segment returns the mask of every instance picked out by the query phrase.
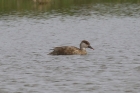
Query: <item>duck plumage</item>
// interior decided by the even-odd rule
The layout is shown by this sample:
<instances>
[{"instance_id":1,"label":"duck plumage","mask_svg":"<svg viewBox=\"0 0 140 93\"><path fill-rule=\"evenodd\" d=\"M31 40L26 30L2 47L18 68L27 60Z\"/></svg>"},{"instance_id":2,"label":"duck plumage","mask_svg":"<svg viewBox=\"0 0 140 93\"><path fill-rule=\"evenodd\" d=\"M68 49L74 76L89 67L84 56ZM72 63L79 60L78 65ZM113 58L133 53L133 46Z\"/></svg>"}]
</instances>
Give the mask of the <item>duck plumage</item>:
<instances>
[{"instance_id":1,"label":"duck plumage","mask_svg":"<svg viewBox=\"0 0 140 93\"><path fill-rule=\"evenodd\" d=\"M79 48L72 46L65 46L59 47L55 47L51 53L48 54L52 55L86 55L87 54L86 49L87 48L93 49L90 45L90 43L88 41L84 40L80 43L80 48Z\"/></svg>"}]
</instances>

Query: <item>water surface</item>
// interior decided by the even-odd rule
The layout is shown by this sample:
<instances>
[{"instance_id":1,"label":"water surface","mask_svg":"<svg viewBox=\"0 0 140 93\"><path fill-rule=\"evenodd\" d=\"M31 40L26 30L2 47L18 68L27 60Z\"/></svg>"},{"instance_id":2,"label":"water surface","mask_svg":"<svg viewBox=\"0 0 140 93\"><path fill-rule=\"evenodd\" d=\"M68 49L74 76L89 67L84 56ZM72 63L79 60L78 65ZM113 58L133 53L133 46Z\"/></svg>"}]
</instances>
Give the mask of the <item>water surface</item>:
<instances>
[{"instance_id":1,"label":"water surface","mask_svg":"<svg viewBox=\"0 0 140 93\"><path fill-rule=\"evenodd\" d=\"M45 5L38 5L31 1L27 2L29 0L17 0L6 1L1 0L3 1L1 8L0 13L0 93L67 93L119 93L139 93L140 89L140 42L139 44L140 36L140 18L139 14L140 12L139 1L135 0L132 2L128 0L127 2L125 1L118 2L118 1L107 2L92 0L87 1L85 0L67 0L70 2L66 2L63 0L53 1ZM57 56L53 56L47 55L53 47L67 45L79 47L79 43L84 39L88 40L91 44L95 50L87 49L88 55Z\"/></svg>"}]
</instances>

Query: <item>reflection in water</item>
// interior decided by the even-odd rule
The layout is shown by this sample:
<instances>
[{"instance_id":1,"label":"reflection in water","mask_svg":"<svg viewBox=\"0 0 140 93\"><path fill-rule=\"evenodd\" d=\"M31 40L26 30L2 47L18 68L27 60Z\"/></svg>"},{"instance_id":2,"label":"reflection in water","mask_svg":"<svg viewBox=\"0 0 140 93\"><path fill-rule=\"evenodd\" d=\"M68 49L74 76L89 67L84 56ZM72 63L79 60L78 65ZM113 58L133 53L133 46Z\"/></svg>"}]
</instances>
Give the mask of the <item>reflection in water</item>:
<instances>
[{"instance_id":1,"label":"reflection in water","mask_svg":"<svg viewBox=\"0 0 140 93\"><path fill-rule=\"evenodd\" d=\"M46 4L51 2L51 0L32 0L36 3L41 4Z\"/></svg>"},{"instance_id":2,"label":"reflection in water","mask_svg":"<svg viewBox=\"0 0 140 93\"><path fill-rule=\"evenodd\" d=\"M43 4L36 4L36 2L33 6L33 9L41 12L44 11L50 10L51 5L50 1L49 3Z\"/></svg>"},{"instance_id":3,"label":"reflection in water","mask_svg":"<svg viewBox=\"0 0 140 93\"><path fill-rule=\"evenodd\" d=\"M61 15L79 16L81 15L88 16L89 16L93 14L99 16L109 15L122 16L140 16L140 11L139 0L133 0L133 3L132 0L127 1L123 0L110 1L88 0L48 0L36 0L33 2L34 1L32 0L1 0L0 3L0 14L3 14L0 16L6 15L10 15L10 14L14 15L14 14L17 15L17 11L19 15L30 15L36 13L45 12L43 13L47 12L48 14L52 14L57 13ZM47 4L41 4L33 3L36 2L47 2ZM15 13L16 11L16 14Z\"/></svg>"}]
</instances>

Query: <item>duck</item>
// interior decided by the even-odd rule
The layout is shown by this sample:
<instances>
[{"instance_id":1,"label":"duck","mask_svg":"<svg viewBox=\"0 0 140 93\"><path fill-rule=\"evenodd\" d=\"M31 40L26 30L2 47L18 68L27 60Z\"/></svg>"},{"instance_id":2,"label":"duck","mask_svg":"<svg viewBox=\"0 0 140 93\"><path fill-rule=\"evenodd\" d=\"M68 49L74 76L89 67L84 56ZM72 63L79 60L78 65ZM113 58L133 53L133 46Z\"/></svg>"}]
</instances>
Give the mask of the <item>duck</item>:
<instances>
[{"instance_id":1,"label":"duck","mask_svg":"<svg viewBox=\"0 0 140 93\"><path fill-rule=\"evenodd\" d=\"M87 54L86 49L87 48L93 49L94 50L93 46L92 48L89 42L85 40L82 40L80 44L80 48L78 48L74 46L68 46L54 47L56 48L52 49L53 51L48 54L50 55L86 55Z\"/></svg>"}]
</instances>

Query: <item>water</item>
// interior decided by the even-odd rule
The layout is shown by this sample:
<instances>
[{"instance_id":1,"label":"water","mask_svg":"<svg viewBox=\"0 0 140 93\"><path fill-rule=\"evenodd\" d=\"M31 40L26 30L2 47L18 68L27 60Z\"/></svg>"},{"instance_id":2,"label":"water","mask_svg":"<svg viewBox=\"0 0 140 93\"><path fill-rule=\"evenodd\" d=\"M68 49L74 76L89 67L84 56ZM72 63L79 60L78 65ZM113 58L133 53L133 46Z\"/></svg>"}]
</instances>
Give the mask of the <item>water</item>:
<instances>
[{"instance_id":1,"label":"water","mask_svg":"<svg viewBox=\"0 0 140 93\"><path fill-rule=\"evenodd\" d=\"M91 2L84 2L84 1L80 3L75 2L75 7L72 2L70 10L64 9L66 6L59 8L58 10L54 8L59 6L51 6L50 10L44 10L36 11L29 8L26 10L23 6L23 11L19 12L16 8L13 12L11 9L1 13L0 24L0 93L64 93L119 93L140 93L140 42L139 44L140 36L140 21L138 9L139 7L139 3L133 4L126 3L120 4L112 3L109 7L103 2L95 5ZM84 39L88 40L91 44L91 46L96 50L87 49L88 55L55 56L47 55L53 47L57 46L70 45L74 46L79 47L79 43ZM117 13L117 8L113 6L121 6L122 8ZM129 6L130 11L126 10L129 8L124 6ZM99 11L95 9L101 9Z\"/></svg>"}]
</instances>

